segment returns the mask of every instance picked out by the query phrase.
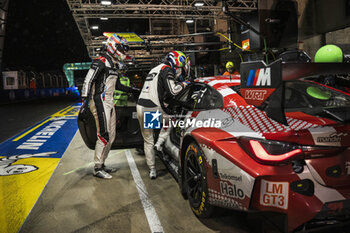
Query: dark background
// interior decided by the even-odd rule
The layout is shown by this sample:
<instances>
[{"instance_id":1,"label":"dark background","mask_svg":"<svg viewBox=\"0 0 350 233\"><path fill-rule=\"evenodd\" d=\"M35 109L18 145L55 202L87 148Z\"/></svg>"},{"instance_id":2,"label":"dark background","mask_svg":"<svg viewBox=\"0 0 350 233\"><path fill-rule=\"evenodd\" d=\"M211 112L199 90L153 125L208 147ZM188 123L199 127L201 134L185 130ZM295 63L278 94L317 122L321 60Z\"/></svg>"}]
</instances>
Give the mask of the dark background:
<instances>
[{"instance_id":1,"label":"dark background","mask_svg":"<svg viewBox=\"0 0 350 233\"><path fill-rule=\"evenodd\" d=\"M73 17L65 0L31 0L27 1L19 0L9 0L8 15L6 25L4 52L3 62L2 66L3 70L16 70L21 69L39 71L62 70L64 63L90 61L87 51Z\"/></svg>"}]
</instances>

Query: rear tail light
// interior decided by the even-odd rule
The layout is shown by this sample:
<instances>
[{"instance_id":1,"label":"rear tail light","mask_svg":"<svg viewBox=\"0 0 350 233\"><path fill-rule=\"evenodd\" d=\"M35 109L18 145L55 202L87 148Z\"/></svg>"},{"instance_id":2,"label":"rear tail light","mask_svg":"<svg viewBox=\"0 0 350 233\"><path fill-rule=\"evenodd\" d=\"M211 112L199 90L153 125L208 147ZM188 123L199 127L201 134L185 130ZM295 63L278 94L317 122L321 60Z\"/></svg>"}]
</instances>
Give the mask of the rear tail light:
<instances>
[{"instance_id":1,"label":"rear tail light","mask_svg":"<svg viewBox=\"0 0 350 233\"><path fill-rule=\"evenodd\" d=\"M258 162L264 164L282 164L287 163L293 160L309 158L320 157L337 154L347 148L341 147L312 146L307 146L284 142L244 137L240 137L238 141L242 148L254 159Z\"/></svg>"}]
</instances>

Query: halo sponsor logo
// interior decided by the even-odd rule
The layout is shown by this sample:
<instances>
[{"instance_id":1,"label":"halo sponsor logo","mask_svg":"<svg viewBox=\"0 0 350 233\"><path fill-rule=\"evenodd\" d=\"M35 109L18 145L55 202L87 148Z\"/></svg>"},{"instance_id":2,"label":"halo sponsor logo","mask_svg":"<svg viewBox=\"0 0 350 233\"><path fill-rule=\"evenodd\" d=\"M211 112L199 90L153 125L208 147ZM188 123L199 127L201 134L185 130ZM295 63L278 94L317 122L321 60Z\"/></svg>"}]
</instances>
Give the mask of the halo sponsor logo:
<instances>
[{"instance_id":1,"label":"halo sponsor logo","mask_svg":"<svg viewBox=\"0 0 350 233\"><path fill-rule=\"evenodd\" d=\"M226 183L228 182L220 181L220 191L223 195L234 198L244 199L245 195L242 189L238 188L235 184L233 185Z\"/></svg>"}]
</instances>

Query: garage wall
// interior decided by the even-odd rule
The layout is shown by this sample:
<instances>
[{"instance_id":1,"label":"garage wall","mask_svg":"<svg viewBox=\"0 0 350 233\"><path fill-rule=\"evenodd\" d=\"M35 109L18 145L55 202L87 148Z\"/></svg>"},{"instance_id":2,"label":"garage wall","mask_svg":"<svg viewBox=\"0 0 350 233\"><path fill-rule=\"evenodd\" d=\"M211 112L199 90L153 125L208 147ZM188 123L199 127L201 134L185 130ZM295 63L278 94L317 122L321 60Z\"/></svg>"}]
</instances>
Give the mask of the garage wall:
<instances>
[{"instance_id":1,"label":"garage wall","mask_svg":"<svg viewBox=\"0 0 350 233\"><path fill-rule=\"evenodd\" d=\"M343 51L344 53L349 54L350 54L350 27L343 29L327 33L326 34L326 43L329 44L335 44L339 46Z\"/></svg>"},{"instance_id":2,"label":"garage wall","mask_svg":"<svg viewBox=\"0 0 350 233\"><path fill-rule=\"evenodd\" d=\"M313 58L319 48L326 44L335 44L342 48L345 53L350 53L350 27L350 0L335 0L331 1L327 0L297 0L298 6L298 34L299 48L304 50Z\"/></svg>"}]
</instances>

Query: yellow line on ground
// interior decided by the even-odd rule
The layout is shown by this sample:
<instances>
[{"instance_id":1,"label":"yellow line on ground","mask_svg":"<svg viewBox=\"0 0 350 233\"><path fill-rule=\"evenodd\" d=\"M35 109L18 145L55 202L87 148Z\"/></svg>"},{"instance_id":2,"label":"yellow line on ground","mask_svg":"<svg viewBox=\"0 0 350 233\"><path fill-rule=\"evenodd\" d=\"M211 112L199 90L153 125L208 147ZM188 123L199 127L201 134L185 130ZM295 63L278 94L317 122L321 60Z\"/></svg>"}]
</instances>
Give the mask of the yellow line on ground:
<instances>
[{"instance_id":1,"label":"yellow line on ground","mask_svg":"<svg viewBox=\"0 0 350 233\"><path fill-rule=\"evenodd\" d=\"M57 114L61 114L61 112L63 112L69 108L73 107L71 105L55 113L54 115Z\"/></svg>"},{"instance_id":2,"label":"yellow line on ground","mask_svg":"<svg viewBox=\"0 0 350 233\"><path fill-rule=\"evenodd\" d=\"M38 128L52 119L54 118L52 117L50 117L50 118L46 120L40 124L32 128L26 132L22 134L13 140L13 141L17 141L33 131Z\"/></svg>"},{"instance_id":3,"label":"yellow line on ground","mask_svg":"<svg viewBox=\"0 0 350 233\"><path fill-rule=\"evenodd\" d=\"M72 107L71 105L57 112L50 116L51 117L40 124L30 129L13 140L13 141L17 141L33 131L49 121L55 117L53 116L59 116L63 114L60 112L66 112L68 108L69 111Z\"/></svg>"}]
</instances>

